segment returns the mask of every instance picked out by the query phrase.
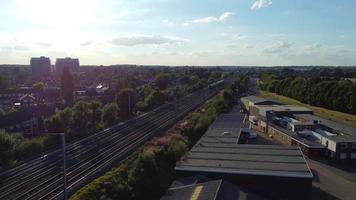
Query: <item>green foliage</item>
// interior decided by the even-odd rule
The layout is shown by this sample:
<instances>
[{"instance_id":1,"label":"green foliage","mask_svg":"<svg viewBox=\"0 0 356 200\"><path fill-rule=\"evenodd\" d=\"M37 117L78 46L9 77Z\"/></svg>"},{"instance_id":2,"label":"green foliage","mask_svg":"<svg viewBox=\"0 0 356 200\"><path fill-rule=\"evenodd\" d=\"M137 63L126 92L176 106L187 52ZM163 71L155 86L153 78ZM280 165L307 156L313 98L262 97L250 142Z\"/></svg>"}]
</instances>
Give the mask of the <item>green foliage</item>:
<instances>
[{"instance_id":1,"label":"green foliage","mask_svg":"<svg viewBox=\"0 0 356 200\"><path fill-rule=\"evenodd\" d=\"M105 105L102 110L102 124L103 122L105 127L111 126L117 123L118 123L119 119L119 108L116 103L111 103L106 105Z\"/></svg>"},{"instance_id":2,"label":"green foliage","mask_svg":"<svg viewBox=\"0 0 356 200\"><path fill-rule=\"evenodd\" d=\"M48 137L41 137L30 139L28 139L16 134L10 134L4 131L5 130L0 130L0 167L10 167L15 164L19 161L30 158L31 157L42 152L45 148L45 143L48 139Z\"/></svg>"},{"instance_id":3,"label":"green foliage","mask_svg":"<svg viewBox=\"0 0 356 200\"><path fill-rule=\"evenodd\" d=\"M239 92L241 94L243 94L247 92L248 90L248 88L249 76L245 75L239 75L237 79L233 82L232 87L234 91L235 87Z\"/></svg>"},{"instance_id":4,"label":"green foliage","mask_svg":"<svg viewBox=\"0 0 356 200\"><path fill-rule=\"evenodd\" d=\"M63 132L68 133L70 132L71 125L73 122L73 112L71 108L67 108L55 114L51 117L45 120L45 126L48 132L59 133Z\"/></svg>"},{"instance_id":5,"label":"green foliage","mask_svg":"<svg viewBox=\"0 0 356 200\"><path fill-rule=\"evenodd\" d=\"M1 108L0 109L0 118L6 115L5 111Z\"/></svg>"},{"instance_id":6,"label":"green foliage","mask_svg":"<svg viewBox=\"0 0 356 200\"><path fill-rule=\"evenodd\" d=\"M24 139L21 144L16 145L16 147L14 153L15 157L19 160L24 160L29 158L34 155L40 154L44 149L44 143L46 139L47 138L41 137L37 138L29 139Z\"/></svg>"},{"instance_id":7,"label":"green foliage","mask_svg":"<svg viewBox=\"0 0 356 200\"><path fill-rule=\"evenodd\" d=\"M61 95L62 99L65 103L65 104L69 105L73 102L74 98L74 81L73 77L70 72L68 67L64 67L62 72L60 85L61 87Z\"/></svg>"},{"instance_id":8,"label":"green foliage","mask_svg":"<svg viewBox=\"0 0 356 200\"><path fill-rule=\"evenodd\" d=\"M10 166L13 161L13 150L15 145L15 141L14 137L7 133L3 130L0 130L0 166Z\"/></svg>"},{"instance_id":9,"label":"green foliage","mask_svg":"<svg viewBox=\"0 0 356 200\"><path fill-rule=\"evenodd\" d=\"M166 152L171 155L170 157L172 158L174 163L173 164L178 160L188 151L188 147L185 141L184 141L180 139L173 139L171 142L170 146L168 147ZM171 165L173 169L174 166L175 165Z\"/></svg>"},{"instance_id":10,"label":"green foliage","mask_svg":"<svg viewBox=\"0 0 356 200\"><path fill-rule=\"evenodd\" d=\"M90 183L75 193L71 198L72 200L103 199L123 199L127 200L150 199L159 199L169 186L173 179L175 162L185 154L188 148L182 138L174 138L168 146L158 151L144 150L131 156L118 167L114 168L103 176Z\"/></svg>"},{"instance_id":11,"label":"green foliage","mask_svg":"<svg viewBox=\"0 0 356 200\"><path fill-rule=\"evenodd\" d=\"M156 83L157 87L161 90L163 90L167 89L168 86L170 82L170 76L168 74L164 73L161 73L157 75L156 78Z\"/></svg>"},{"instance_id":12,"label":"green foliage","mask_svg":"<svg viewBox=\"0 0 356 200\"><path fill-rule=\"evenodd\" d=\"M79 134L83 134L88 132L90 115L89 103L88 103L84 101L79 101L74 105L72 109L73 113L72 118L73 116L73 120L71 124L71 128L75 133Z\"/></svg>"},{"instance_id":13,"label":"green foliage","mask_svg":"<svg viewBox=\"0 0 356 200\"><path fill-rule=\"evenodd\" d=\"M356 114L356 84L351 81L343 79L339 80L327 78L312 78L308 79L301 77L296 77L294 78L290 76L286 78L277 77L273 74L269 74L265 74L261 75L261 80L260 88L263 90L279 94L285 96L293 98L303 103L343 112L352 114Z\"/></svg>"},{"instance_id":14,"label":"green foliage","mask_svg":"<svg viewBox=\"0 0 356 200\"><path fill-rule=\"evenodd\" d=\"M95 131L100 129L101 127L99 126L101 121L102 113L101 107L102 107L101 103L97 101L93 101L89 103L89 129L93 129Z\"/></svg>"},{"instance_id":15,"label":"green foliage","mask_svg":"<svg viewBox=\"0 0 356 200\"><path fill-rule=\"evenodd\" d=\"M135 107L136 101L136 97L135 90L131 88L127 88L120 91L118 95L117 93L116 100L117 104L120 109L120 116L122 119L126 119L130 118L133 114Z\"/></svg>"},{"instance_id":16,"label":"green foliage","mask_svg":"<svg viewBox=\"0 0 356 200\"><path fill-rule=\"evenodd\" d=\"M129 74L130 75L124 76L120 76L115 79L114 84L116 87L116 91L119 91L126 88L134 88L138 86L142 81L139 80L137 76Z\"/></svg>"},{"instance_id":17,"label":"green foliage","mask_svg":"<svg viewBox=\"0 0 356 200\"><path fill-rule=\"evenodd\" d=\"M231 107L234 93L234 87L229 87L225 89L207 103L203 111L194 113L187 119L188 125L183 128L182 131L184 135L188 136L189 142L189 146L193 146L205 132L213 121L215 120L218 115L224 112L228 112Z\"/></svg>"},{"instance_id":18,"label":"green foliage","mask_svg":"<svg viewBox=\"0 0 356 200\"><path fill-rule=\"evenodd\" d=\"M8 89L10 86L10 82L4 77L0 75L0 90Z\"/></svg>"},{"instance_id":19,"label":"green foliage","mask_svg":"<svg viewBox=\"0 0 356 200\"><path fill-rule=\"evenodd\" d=\"M149 109L152 109L162 105L165 103L167 97L166 96L164 93L158 90L154 90L151 94L146 97L144 101L146 105L147 105Z\"/></svg>"},{"instance_id":20,"label":"green foliage","mask_svg":"<svg viewBox=\"0 0 356 200\"><path fill-rule=\"evenodd\" d=\"M58 112L49 118L45 120L45 126L48 132L59 133L64 132L69 136L68 139L71 140L73 138L81 137L81 135L89 134L90 133L95 132L101 129L101 120L102 116L101 105L100 103L95 101L91 102L79 101L72 107L68 107L63 110Z\"/></svg>"}]
</instances>

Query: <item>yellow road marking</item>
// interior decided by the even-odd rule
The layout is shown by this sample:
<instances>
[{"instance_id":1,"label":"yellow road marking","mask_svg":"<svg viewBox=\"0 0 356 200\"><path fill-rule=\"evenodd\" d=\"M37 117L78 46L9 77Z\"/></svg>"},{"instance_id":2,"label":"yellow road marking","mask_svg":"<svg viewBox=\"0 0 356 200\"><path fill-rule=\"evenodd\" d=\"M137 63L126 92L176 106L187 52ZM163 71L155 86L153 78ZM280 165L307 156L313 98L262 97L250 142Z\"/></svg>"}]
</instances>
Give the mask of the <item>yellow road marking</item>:
<instances>
[{"instance_id":1,"label":"yellow road marking","mask_svg":"<svg viewBox=\"0 0 356 200\"><path fill-rule=\"evenodd\" d=\"M203 186L197 186L194 190L194 191L190 199L191 200L198 200L200 194L203 188Z\"/></svg>"}]
</instances>

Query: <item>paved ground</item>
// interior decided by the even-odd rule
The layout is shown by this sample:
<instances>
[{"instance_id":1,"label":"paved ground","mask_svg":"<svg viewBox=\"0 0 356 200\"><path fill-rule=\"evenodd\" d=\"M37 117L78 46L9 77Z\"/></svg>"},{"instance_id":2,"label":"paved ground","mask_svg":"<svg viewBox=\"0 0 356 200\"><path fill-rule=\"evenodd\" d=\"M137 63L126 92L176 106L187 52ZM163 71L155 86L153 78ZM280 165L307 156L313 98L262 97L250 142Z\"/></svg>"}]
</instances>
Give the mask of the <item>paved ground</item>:
<instances>
[{"instance_id":1,"label":"paved ground","mask_svg":"<svg viewBox=\"0 0 356 200\"><path fill-rule=\"evenodd\" d=\"M324 163L313 160L307 159L307 161L314 175L312 197L313 200L334 200L338 199L345 200L356 200L356 172L349 172ZM265 134L255 131L258 136L255 141L250 140L249 143L254 144L277 144L267 136Z\"/></svg>"},{"instance_id":2,"label":"paved ground","mask_svg":"<svg viewBox=\"0 0 356 200\"><path fill-rule=\"evenodd\" d=\"M313 199L333 199L352 200L356 200L356 182L350 180L342 175L337 171L338 169L327 166L319 162L312 160L308 159L308 163L312 171L314 176L313 185ZM349 172L344 172L347 173Z\"/></svg>"}]
</instances>

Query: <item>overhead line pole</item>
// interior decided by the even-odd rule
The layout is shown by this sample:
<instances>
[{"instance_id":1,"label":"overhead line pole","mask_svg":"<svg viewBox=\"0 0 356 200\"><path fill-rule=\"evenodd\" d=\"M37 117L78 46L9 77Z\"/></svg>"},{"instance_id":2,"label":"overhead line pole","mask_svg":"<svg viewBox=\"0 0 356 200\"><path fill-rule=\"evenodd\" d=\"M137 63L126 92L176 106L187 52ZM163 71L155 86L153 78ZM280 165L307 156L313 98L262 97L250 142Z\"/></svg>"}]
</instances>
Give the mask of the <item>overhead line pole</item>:
<instances>
[{"instance_id":1,"label":"overhead line pole","mask_svg":"<svg viewBox=\"0 0 356 200\"><path fill-rule=\"evenodd\" d=\"M66 166L66 151L65 138L65 134L63 133L61 134L62 138L62 145L63 161L63 184L64 198L62 199L67 200L67 183Z\"/></svg>"}]
</instances>

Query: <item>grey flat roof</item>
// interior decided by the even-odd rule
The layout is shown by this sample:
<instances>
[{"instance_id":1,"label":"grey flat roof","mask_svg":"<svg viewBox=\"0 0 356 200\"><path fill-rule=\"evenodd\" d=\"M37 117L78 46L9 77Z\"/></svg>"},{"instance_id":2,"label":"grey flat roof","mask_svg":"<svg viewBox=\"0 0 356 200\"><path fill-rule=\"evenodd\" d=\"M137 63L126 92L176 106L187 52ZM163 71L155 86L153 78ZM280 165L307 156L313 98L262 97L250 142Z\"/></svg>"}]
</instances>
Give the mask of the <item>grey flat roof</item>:
<instances>
[{"instance_id":1,"label":"grey flat roof","mask_svg":"<svg viewBox=\"0 0 356 200\"><path fill-rule=\"evenodd\" d=\"M189 152L183 161L174 168L178 171L190 171L216 173L237 174L290 177L312 178L312 174L299 148L295 146L267 145L237 144L238 139L240 135L241 130L248 127L243 122L244 115L240 113L224 114L220 115L201 138ZM225 131L231 134L221 134Z\"/></svg>"},{"instance_id":2,"label":"grey flat roof","mask_svg":"<svg viewBox=\"0 0 356 200\"><path fill-rule=\"evenodd\" d=\"M232 144L214 143L200 143L193 147L186 157L184 162L183 162L175 168L178 171L191 171L216 173L237 174L289 177L312 178L312 174L299 148L291 146L271 145Z\"/></svg>"},{"instance_id":3,"label":"grey flat roof","mask_svg":"<svg viewBox=\"0 0 356 200\"><path fill-rule=\"evenodd\" d=\"M193 195L197 195L197 200L215 200L218 192L220 188L222 181L223 180L217 180L215 181L210 181L208 182L191 185L182 186L173 188L169 188L165 195L160 199L162 200L191 200Z\"/></svg>"},{"instance_id":4,"label":"grey flat roof","mask_svg":"<svg viewBox=\"0 0 356 200\"><path fill-rule=\"evenodd\" d=\"M263 116L266 116L267 111L280 112L287 112L294 113L292 112L307 113L313 113L313 111L305 107L300 106L288 105L254 105L254 107L255 107L259 110L259 114Z\"/></svg>"},{"instance_id":5,"label":"grey flat roof","mask_svg":"<svg viewBox=\"0 0 356 200\"><path fill-rule=\"evenodd\" d=\"M328 127L344 134L345 135L341 135L329 137L329 138L339 142L346 141L352 141L350 140L356 141L356 128L352 126L345 124L340 123L323 118L319 117L315 115L307 114L296 114L294 115L298 118L301 118L308 121L312 121L316 120L320 121L322 125L324 125Z\"/></svg>"},{"instance_id":6,"label":"grey flat roof","mask_svg":"<svg viewBox=\"0 0 356 200\"><path fill-rule=\"evenodd\" d=\"M211 129L218 128L235 128L248 127L243 123L244 115L245 114L238 113L235 113L231 114L222 114L211 124L209 128Z\"/></svg>"},{"instance_id":7,"label":"grey flat roof","mask_svg":"<svg viewBox=\"0 0 356 200\"><path fill-rule=\"evenodd\" d=\"M271 101L264 98L256 96L248 96L246 97L242 97L241 100L247 100L254 103L258 103L268 101Z\"/></svg>"},{"instance_id":8,"label":"grey flat roof","mask_svg":"<svg viewBox=\"0 0 356 200\"><path fill-rule=\"evenodd\" d=\"M178 186L171 185L171 186L166 193L160 200L190 200L195 199L194 196L198 200L231 200L265 200L266 198L260 196L250 191L226 181L222 180L216 180L214 181L209 181L201 183L195 183L188 185L184 185L184 183L174 184ZM179 182L178 180L174 182Z\"/></svg>"},{"instance_id":9,"label":"grey flat roof","mask_svg":"<svg viewBox=\"0 0 356 200\"><path fill-rule=\"evenodd\" d=\"M243 123L244 115L244 114L239 113L236 113L232 114L222 114L211 124L209 128L201 138L198 143L200 142L209 143L217 143L215 142L224 143L237 143L239 136L240 138L241 129L243 129L248 128L247 124Z\"/></svg>"}]
</instances>

